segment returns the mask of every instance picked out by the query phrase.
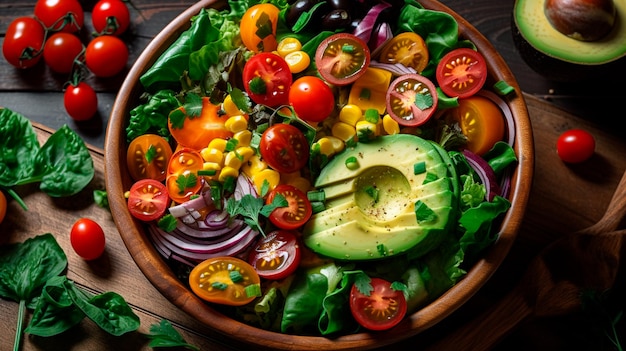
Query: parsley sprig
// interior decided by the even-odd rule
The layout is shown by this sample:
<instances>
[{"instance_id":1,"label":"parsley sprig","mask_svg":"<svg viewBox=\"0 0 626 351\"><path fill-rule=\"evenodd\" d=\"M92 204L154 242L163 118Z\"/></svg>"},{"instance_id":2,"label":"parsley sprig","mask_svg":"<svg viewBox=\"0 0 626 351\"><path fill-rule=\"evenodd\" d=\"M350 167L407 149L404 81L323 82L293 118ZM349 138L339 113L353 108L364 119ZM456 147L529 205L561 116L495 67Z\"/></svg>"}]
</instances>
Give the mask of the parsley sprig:
<instances>
[{"instance_id":1,"label":"parsley sprig","mask_svg":"<svg viewBox=\"0 0 626 351\"><path fill-rule=\"evenodd\" d=\"M271 203L267 204L264 203L264 195L269 191L269 185L267 181L264 181L261 192L261 196L257 197L250 194L243 195L241 199L237 200L233 197L229 198L226 204L226 209L230 216L233 217L239 215L243 217L245 223L254 230L258 231L264 236L266 236L261 224L260 218L262 216L267 218L271 214L273 210L279 207L284 207L288 205L286 198L280 194L276 194Z\"/></svg>"}]
</instances>

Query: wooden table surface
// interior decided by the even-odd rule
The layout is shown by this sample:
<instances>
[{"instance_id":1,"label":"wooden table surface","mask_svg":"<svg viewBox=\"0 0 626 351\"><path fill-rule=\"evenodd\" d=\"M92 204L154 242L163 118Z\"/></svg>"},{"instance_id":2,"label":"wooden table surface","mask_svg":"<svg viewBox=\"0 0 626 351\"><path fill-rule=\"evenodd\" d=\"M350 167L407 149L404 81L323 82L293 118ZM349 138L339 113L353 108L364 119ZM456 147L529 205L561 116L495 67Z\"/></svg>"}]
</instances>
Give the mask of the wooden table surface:
<instances>
[{"instance_id":1,"label":"wooden table surface","mask_svg":"<svg viewBox=\"0 0 626 351\"><path fill-rule=\"evenodd\" d=\"M530 259L550 242L562 236L591 225L601 217L626 167L626 133L616 125L623 123L624 111L611 112L611 105L626 93L624 83L609 89L607 83L595 82L580 84L550 82L532 71L517 54L511 36L510 19L513 0L448 0L442 2L461 15L481 31L494 45L505 59L518 79L528 105L534 132L536 155L535 175L526 216L518 238L500 269L468 303L432 329L397 346L426 347L454 335L455 331L497 300L514 286ZM179 310L162 296L140 272L125 247L108 211L93 204L91 191L105 188L103 177L103 143L108 114L124 75L107 79L87 79L98 89L99 111L95 120L79 124L71 121L64 111L62 101L62 87L67 77L54 75L42 64L29 71L17 71L2 59L0 65L0 104L30 118L37 127L42 141L54 130L65 124L78 132L91 147L97 173L93 182L81 193L70 198L53 199L32 187L22 187L19 191L29 208L26 212L14 202L10 202L6 219L0 226L0 243L19 242L39 234L52 233L68 255L69 263L68 277L87 290L94 292L115 291L123 296L141 318L140 331L115 338L101 331L87 320L74 330L59 337L43 338L25 337L21 350L148 350L148 340L140 334L162 318L169 319L188 341L204 350L230 350L232 343L226 337L216 334ZM551 350L575 347L580 334L579 320L567 318L534 319L521 325L495 348L500 350L534 349ZM192 0L132 0L138 10L131 8L132 29L124 38L129 44L131 54L129 66L151 39L172 19L192 4ZM105 230L107 241L106 254L99 260L87 262L75 256L68 241L71 226L79 217L89 217L99 222ZM597 143L596 154L586 163L573 166L562 163L555 153L556 138L565 130L579 127L594 133ZM16 327L18 303L0 299L0 351L11 349ZM35 0L17 1L3 0L0 4L0 33L4 33L10 21L18 15L31 15ZM489 331L476 331L476 337L489 337ZM81 1L88 12L95 1ZM88 29L90 16L86 12L86 21Z\"/></svg>"}]
</instances>

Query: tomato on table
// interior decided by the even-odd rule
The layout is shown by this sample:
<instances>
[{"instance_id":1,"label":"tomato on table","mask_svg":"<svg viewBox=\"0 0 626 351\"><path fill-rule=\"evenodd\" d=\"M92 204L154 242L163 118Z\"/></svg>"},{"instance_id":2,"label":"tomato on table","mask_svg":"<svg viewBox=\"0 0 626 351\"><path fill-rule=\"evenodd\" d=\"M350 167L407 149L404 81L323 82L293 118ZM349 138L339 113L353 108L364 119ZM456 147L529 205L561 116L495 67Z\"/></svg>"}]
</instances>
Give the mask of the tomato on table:
<instances>
[{"instance_id":1,"label":"tomato on table","mask_svg":"<svg viewBox=\"0 0 626 351\"><path fill-rule=\"evenodd\" d=\"M248 261L257 272L260 277L265 279L276 280L282 279L294 273L298 267L301 259L301 250L299 241L296 233L291 231L283 230L278 230L270 233L260 239L250 253Z\"/></svg>"},{"instance_id":2,"label":"tomato on table","mask_svg":"<svg viewBox=\"0 0 626 351\"><path fill-rule=\"evenodd\" d=\"M391 328L399 323L405 317L407 310L407 305L406 300L402 291L392 289L390 282L380 278L372 278L370 283L373 290L368 292L359 290L357 283L352 286L350 294L350 307L352 314L357 322L365 328L372 330L385 330Z\"/></svg>"},{"instance_id":3,"label":"tomato on table","mask_svg":"<svg viewBox=\"0 0 626 351\"><path fill-rule=\"evenodd\" d=\"M37 0L34 9L34 15L42 22L45 27L50 29L53 31L60 31L72 33L77 32L83 27L84 21L84 12L82 6L78 0Z\"/></svg>"},{"instance_id":4,"label":"tomato on table","mask_svg":"<svg viewBox=\"0 0 626 351\"><path fill-rule=\"evenodd\" d=\"M468 48L458 48L451 51L444 56L437 65L436 74L436 79L442 91L447 95L453 97L464 98L472 95L481 90L487 78L488 74L486 62L483 56L475 50Z\"/></svg>"},{"instance_id":5,"label":"tomato on table","mask_svg":"<svg viewBox=\"0 0 626 351\"><path fill-rule=\"evenodd\" d=\"M561 160L567 163L579 163L587 160L595 153L595 139L590 133L582 129L573 129L563 132L558 138L556 146L557 153Z\"/></svg>"},{"instance_id":6,"label":"tomato on table","mask_svg":"<svg viewBox=\"0 0 626 351\"><path fill-rule=\"evenodd\" d=\"M95 31L101 35L120 35L126 31L130 23L130 14L125 2L121 0L99 0L93 8L92 11L92 23Z\"/></svg>"},{"instance_id":7,"label":"tomato on table","mask_svg":"<svg viewBox=\"0 0 626 351\"><path fill-rule=\"evenodd\" d=\"M278 207L271 212L269 219L275 226L282 229L291 230L297 229L306 223L312 215L312 206L306 194L294 186L287 184L280 184L271 191L268 194L266 201L269 205L279 193L281 195L287 200L288 205L283 207Z\"/></svg>"},{"instance_id":8,"label":"tomato on table","mask_svg":"<svg viewBox=\"0 0 626 351\"><path fill-rule=\"evenodd\" d=\"M141 179L133 184L130 189L127 204L129 211L133 217L146 222L157 220L163 216L169 205L170 200L166 186L162 183L153 179Z\"/></svg>"},{"instance_id":9,"label":"tomato on table","mask_svg":"<svg viewBox=\"0 0 626 351\"><path fill-rule=\"evenodd\" d=\"M299 118L309 122L321 122L331 114L335 107L335 99L331 88L320 78L313 76L302 76L294 81L289 92L289 102Z\"/></svg>"},{"instance_id":10,"label":"tomato on table","mask_svg":"<svg viewBox=\"0 0 626 351\"><path fill-rule=\"evenodd\" d=\"M46 41L43 51L44 62L55 72L66 74L71 72L75 62L75 60L80 60L79 56L82 52L84 48L82 43L79 37L71 33L58 32L51 35Z\"/></svg>"},{"instance_id":11,"label":"tomato on table","mask_svg":"<svg viewBox=\"0 0 626 351\"><path fill-rule=\"evenodd\" d=\"M0 190L0 222L1 224L6 215L7 209L7 200L6 196L2 190Z\"/></svg>"},{"instance_id":12,"label":"tomato on table","mask_svg":"<svg viewBox=\"0 0 626 351\"><path fill-rule=\"evenodd\" d=\"M192 195L197 194L202 187L203 183L202 177L197 176L198 171L202 170L204 161L199 151L186 148L181 148L173 154L169 161L167 171L166 182L167 192L172 200L178 203L182 203L188 201Z\"/></svg>"},{"instance_id":13,"label":"tomato on table","mask_svg":"<svg viewBox=\"0 0 626 351\"><path fill-rule=\"evenodd\" d=\"M229 139L233 134L224 126L228 116L219 114L220 106L212 103L208 97L202 97L200 101L186 104L171 112L168 119L168 127L172 136L179 145L196 150L200 150L208 146L210 141L216 138ZM192 112L200 110L199 114Z\"/></svg>"},{"instance_id":14,"label":"tomato on table","mask_svg":"<svg viewBox=\"0 0 626 351\"><path fill-rule=\"evenodd\" d=\"M308 162L310 146L303 132L291 124L278 123L269 127L263 133L259 145L259 151L263 159L270 167L279 172L284 173L292 173L303 168Z\"/></svg>"},{"instance_id":15,"label":"tomato on table","mask_svg":"<svg viewBox=\"0 0 626 351\"><path fill-rule=\"evenodd\" d=\"M368 46L364 41L352 34L348 33L338 33L330 36L322 41L316 51L315 58L315 63L322 78L331 84L336 85L347 85L352 83L358 79L364 73L370 62L370 52Z\"/></svg>"},{"instance_id":16,"label":"tomato on table","mask_svg":"<svg viewBox=\"0 0 626 351\"><path fill-rule=\"evenodd\" d=\"M438 101L438 97L435 85L427 78L418 74L405 74L395 79L391 84L387 92L387 111L389 115L401 125L409 127L417 127L427 122L437 109Z\"/></svg>"},{"instance_id":17,"label":"tomato on table","mask_svg":"<svg viewBox=\"0 0 626 351\"><path fill-rule=\"evenodd\" d=\"M150 178L159 181L164 181L166 177L168 164L173 152L171 147L165 138L156 134L143 134L131 141L127 150L127 164L130 175L135 180Z\"/></svg>"},{"instance_id":18,"label":"tomato on table","mask_svg":"<svg viewBox=\"0 0 626 351\"><path fill-rule=\"evenodd\" d=\"M270 52L277 49L276 33L279 14L280 10L274 5L267 3L265 4L259 4L251 6L243 15L240 22L240 33L243 44L251 51L255 53L264 52Z\"/></svg>"},{"instance_id":19,"label":"tomato on table","mask_svg":"<svg viewBox=\"0 0 626 351\"><path fill-rule=\"evenodd\" d=\"M45 29L39 21L31 17L23 16L15 19L11 22L6 30L2 47L4 57L12 66L24 69L32 67L40 61L42 56L41 51L43 48L45 36Z\"/></svg>"},{"instance_id":20,"label":"tomato on table","mask_svg":"<svg viewBox=\"0 0 626 351\"><path fill-rule=\"evenodd\" d=\"M505 130L505 122L502 110L493 102L487 98L475 95L470 97L458 100L459 105L448 112L446 116L459 124L462 132L467 138L466 148L476 154L482 155L489 151L495 143L503 139Z\"/></svg>"},{"instance_id":21,"label":"tomato on table","mask_svg":"<svg viewBox=\"0 0 626 351\"><path fill-rule=\"evenodd\" d=\"M64 106L68 114L73 119L77 121L83 121L91 119L96 114L98 106L98 99L95 90L88 84L84 82L80 82L76 85L70 84L66 89L64 93Z\"/></svg>"},{"instance_id":22,"label":"tomato on table","mask_svg":"<svg viewBox=\"0 0 626 351\"><path fill-rule=\"evenodd\" d=\"M209 302L227 305L236 306L244 305L254 300L257 296L256 289L252 289L256 285L260 294L260 278L256 271L250 264L245 261L235 257L225 256L221 256L208 259L200 263L193 268L189 275L189 284L193 292L202 299Z\"/></svg>"},{"instance_id":23,"label":"tomato on table","mask_svg":"<svg viewBox=\"0 0 626 351\"><path fill-rule=\"evenodd\" d=\"M105 250L106 242L104 231L98 223L88 218L81 218L75 222L70 231L70 243L75 252L81 257L86 260L93 260L99 258Z\"/></svg>"},{"instance_id":24,"label":"tomato on table","mask_svg":"<svg viewBox=\"0 0 626 351\"><path fill-rule=\"evenodd\" d=\"M102 35L91 40L87 46L85 52L85 63L88 69L97 77L111 77L121 72L125 67L127 63L129 55L128 47L120 38L110 35Z\"/></svg>"},{"instance_id":25,"label":"tomato on table","mask_svg":"<svg viewBox=\"0 0 626 351\"><path fill-rule=\"evenodd\" d=\"M379 61L383 63L387 63L394 64L399 63L407 67L414 68L419 74L425 69L429 62L429 53L425 42L421 36L414 32L404 32L395 36L387 43L385 45L381 51Z\"/></svg>"},{"instance_id":26,"label":"tomato on table","mask_svg":"<svg viewBox=\"0 0 626 351\"><path fill-rule=\"evenodd\" d=\"M283 58L276 54L272 53L260 53L253 56L245 63L242 77L245 90L255 103L275 107L288 104L289 92L292 82L292 74L288 64Z\"/></svg>"}]
</instances>

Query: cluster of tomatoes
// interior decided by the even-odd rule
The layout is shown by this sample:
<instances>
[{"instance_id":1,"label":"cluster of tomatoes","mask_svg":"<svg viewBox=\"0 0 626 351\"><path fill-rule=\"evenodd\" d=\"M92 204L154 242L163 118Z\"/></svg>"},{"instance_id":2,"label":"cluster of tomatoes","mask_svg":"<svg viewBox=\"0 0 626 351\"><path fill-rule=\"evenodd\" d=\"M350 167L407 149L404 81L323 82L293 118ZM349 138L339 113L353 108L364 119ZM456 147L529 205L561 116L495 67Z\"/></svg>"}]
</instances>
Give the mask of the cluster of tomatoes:
<instances>
[{"instance_id":1,"label":"cluster of tomatoes","mask_svg":"<svg viewBox=\"0 0 626 351\"><path fill-rule=\"evenodd\" d=\"M130 12L123 0L99 0L92 9L92 24L95 32L85 47L80 36L84 23L84 10L79 0L38 0L35 5L33 16L23 16L15 18L8 26L2 48L5 59L12 65L21 69L31 68L43 60L48 67L57 74L70 74L69 82L64 94L64 105L68 114L75 120L88 120L97 112L97 96L95 90L83 80L87 70L97 77L111 77L121 72L126 65L129 55L127 46L119 36L126 31L130 23Z\"/></svg>"}]
</instances>

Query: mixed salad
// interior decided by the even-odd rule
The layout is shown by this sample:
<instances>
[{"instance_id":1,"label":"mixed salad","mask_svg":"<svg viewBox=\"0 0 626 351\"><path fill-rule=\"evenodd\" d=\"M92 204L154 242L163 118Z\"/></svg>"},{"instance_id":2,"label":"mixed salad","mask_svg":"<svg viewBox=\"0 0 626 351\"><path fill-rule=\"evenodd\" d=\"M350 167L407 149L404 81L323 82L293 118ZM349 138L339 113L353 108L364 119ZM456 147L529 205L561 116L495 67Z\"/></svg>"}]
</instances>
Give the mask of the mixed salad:
<instances>
[{"instance_id":1,"label":"mixed salad","mask_svg":"<svg viewBox=\"0 0 626 351\"><path fill-rule=\"evenodd\" d=\"M455 285L498 236L499 221L511 206L507 198L511 172L517 161L512 147L515 137L513 120L505 99L513 88L488 76L485 60L472 43L458 37L458 25L450 14L426 9L416 1L361 0L358 7L351 1L321 0L230 0L226 9L203 9L192 19L191 24L140 78L144 91L140 104L131 110L127 127L128 167L134 183L127 194L129 212L146 223L152 243L196 295L236 319L272 331L308 335L342 335L367 330L387 330Z\"/></svg>"}]
</instances>

